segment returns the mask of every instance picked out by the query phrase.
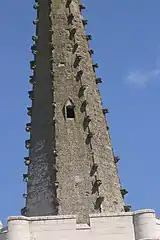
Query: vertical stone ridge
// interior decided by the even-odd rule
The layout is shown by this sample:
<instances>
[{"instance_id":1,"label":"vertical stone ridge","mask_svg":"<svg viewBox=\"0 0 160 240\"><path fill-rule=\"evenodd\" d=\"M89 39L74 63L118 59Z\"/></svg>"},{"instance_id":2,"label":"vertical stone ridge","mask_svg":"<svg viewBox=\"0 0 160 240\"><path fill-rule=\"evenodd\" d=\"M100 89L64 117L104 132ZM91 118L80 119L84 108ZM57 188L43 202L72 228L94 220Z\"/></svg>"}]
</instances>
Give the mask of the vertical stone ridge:
<instances>
[{"instance_id":1,"label":"vertical stone ridge","mask_svg":"<svg viewBox=\"0 0 160 240\"><path fill-rule=\"evenodd\" d=\"M32 100L31 119L31 125L29 125L31 134L31 140L28 146L29 150L29 158L25 159L31 162L28 165L28 177L26 201L26 216L54 215L59 214L65 215L76 214L78 223L85 223L89 221L89 213L108 212L119 212L123 211L123 199L121 194L117 168L114 159L111 142L97 84L95 69L98 66L92 62L88 41L91 37L86 37L84 26L86 23L82 17L80 9L80 4L78 0L47 0L49 1L38 0L36 4L37 8L36 35L34 39L36 44L33 48L35 57L35 62L30 64L33 71L33 76L31 81L33 85L33 91L30 95Z\"/></svg>"},{"instance_id":2,"label":"vertical stone ridge","mask_svg":"<svg viewBox=\"0 0 160 240\"><path fill-rule=\"evenodd\" d=\"M30 163L28 169L27 197L26 202L26 216L50 215L57 214L56 190L55 185L56 180L55 167L55 159L54 152L55 148L54 143L55 143L54 138L54 108L53 101L54 103L53 92L52 61L53 61L51 53L53 47L52 44L51 37L52 33L51 29L50 12L50 1L45 1L39 0L36 4L37 8L36 31L36 39L34 50L37 52L34 54L34 58L36 65L33 71L33 76L34 80L33 89L34 96L32 102L31 131L31 137L29 153Z\"/></svg>"}]
</instances>

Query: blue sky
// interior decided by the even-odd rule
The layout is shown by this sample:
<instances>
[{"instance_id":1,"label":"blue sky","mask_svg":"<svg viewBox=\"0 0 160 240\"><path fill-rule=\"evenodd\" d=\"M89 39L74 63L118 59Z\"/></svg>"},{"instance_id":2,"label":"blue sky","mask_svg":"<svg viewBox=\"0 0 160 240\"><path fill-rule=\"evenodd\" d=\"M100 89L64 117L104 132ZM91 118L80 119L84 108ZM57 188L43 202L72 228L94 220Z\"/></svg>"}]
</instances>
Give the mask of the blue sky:
<instances>
[{"instance_id":1,"label":"blue sky","mask_svg":"<svg viewBox=\"0 0 160 240\"><path fill-rule=\"evenodd\" d=\"M140 0L103 0L99 1L83 0L87 7L84 15L89 21L87 29L87 33L92 34L93 38L91 45L95 52L94 61L99 63L99 68L96 75L103 78L103 83L101 86L102 97L104 106L109 107L108 119L115 153L121 157L119 168L119 172L123 186L127 188L129 192L125 202L132 205L133 210L145 208L154 208L159 216L160 210L159 200L160 196L159 185L159 175L160 161L159 157L160 115L159 105L160 99L160 33L159 29L160 17L159 11L160 7L160 0ZM24 162L23 158L27 153L24 147L24 142L28 137L24 130L25 125L29 120L26 114L26 107L30 105L27 92L30 88L28 81L28 76L30 75L29 62L32 58L30 51L30 47L32 43L31 37L34 32L34 28L32 24L34 17L34 12L32 9L32 1L10 0L0 0L0 27L1 31L0 46L0 64L1 80L0 94L1 110L0 127L1 133L0 144L1 148L0 169L0 219L6 221L8 215L20 215L20 210L24 205L24 201L22 195L25 189L25 185L22 180L22 175L25 170Z\"/></svg>"}]
</instances>

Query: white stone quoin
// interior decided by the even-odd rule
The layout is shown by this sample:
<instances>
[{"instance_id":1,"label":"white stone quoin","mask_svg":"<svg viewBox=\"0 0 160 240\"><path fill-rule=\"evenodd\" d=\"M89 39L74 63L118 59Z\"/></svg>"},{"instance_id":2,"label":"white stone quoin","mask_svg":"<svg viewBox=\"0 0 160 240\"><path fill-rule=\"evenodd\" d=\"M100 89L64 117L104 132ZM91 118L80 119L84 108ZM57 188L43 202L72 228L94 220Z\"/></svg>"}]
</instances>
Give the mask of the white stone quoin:
<instances>
[{"instance_id":1,"label":"white stone quoin","mask_svg":"<svg viewBox=\"0 0 160 240\"><path fill-rule=\"evenodd\" d=\"M160 240L160 220L156 219L154 210L146 210L126 213L100 214L90 214L90 226L86 224L76 224L76 216L72 215L56 216L30 217L18 216L20 217L9 217L8 222L8 233L0 234L0 240L52 240L50 239L59 240Z\"/></svg>"}]
</instances>

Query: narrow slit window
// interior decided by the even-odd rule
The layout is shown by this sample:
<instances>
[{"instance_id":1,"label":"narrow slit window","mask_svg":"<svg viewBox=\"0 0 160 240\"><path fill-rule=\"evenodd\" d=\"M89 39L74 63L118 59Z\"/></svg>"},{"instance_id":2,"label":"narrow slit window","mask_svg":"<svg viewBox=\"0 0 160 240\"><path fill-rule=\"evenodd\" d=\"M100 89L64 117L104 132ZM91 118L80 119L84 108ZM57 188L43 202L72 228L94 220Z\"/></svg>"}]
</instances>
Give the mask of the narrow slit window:
<instances>
[{"instance_id":1,"label":"narrow slit window","mask_svg":"<svg viewBox=\"0 0 160 240\"><path fill-rule=\"evenodd\" d=\"M72 119L76 118L75 117L74 106L69 105L69 106L66 107L67 117L67 118Z\"/></svg>"}]
</instances>

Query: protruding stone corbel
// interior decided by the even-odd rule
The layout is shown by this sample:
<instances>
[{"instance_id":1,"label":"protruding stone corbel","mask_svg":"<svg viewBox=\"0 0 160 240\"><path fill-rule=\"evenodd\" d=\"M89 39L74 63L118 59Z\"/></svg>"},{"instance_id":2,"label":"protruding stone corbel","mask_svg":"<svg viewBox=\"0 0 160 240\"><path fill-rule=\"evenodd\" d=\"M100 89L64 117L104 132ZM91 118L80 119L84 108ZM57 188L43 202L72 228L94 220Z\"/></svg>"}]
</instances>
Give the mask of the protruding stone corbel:
<instances>
[{"instance_id":1,"label":"protruding stone corbel","mask_svg":"<svg viewBox=\"0 0 160 240\"><path fill-rule=\"evenodd\" d=\"M34 42L38 40L38 36L33 35L32 37L32 41L34 41Z\"/></svg>"},{"instance_id":2,"label":"protruding stone corbel","mask_svg":"<svg viewBox=\"0 0 160 240\"><path fill-rule=\"evenodd\" d=\"M100 180L96 180L94 183L93 187L97 187L96 188L100 186L102 183L102 181Z\"/></svg>"},{"instance_id":3,"label":"protruding stone corbel","mask_svg":"<svg viewBox=\"0 0 160 240\"><path fill-rule=\"evenodd\" d=\"M102 83L102 79L100 78L96 78L96 84L98 84Z\"/></svg>"},{"instance_id":4,"label":"protruding stone corbel","mask_svg":"<svg viewBox=\"0 0 160 240\"><path fill-rule=\"evenodd\" d=\"M68 24L71 24L74 18L74 15L71 13L70 13L67 18L68 20Z\"/></svg>"},{"instance_id":5,"label":"protruding stone corbel","mask_svg":"<svg viewBox=\"0 0 160 240\"><path fill-rule=\"evenodd\" d=\"M94 54L94 52L91 48L89 51L90 56Z\"/></svg>"},{"instance_id":6,"label":"protruding stone corbel","mask_svg":"<svg viewBox=\"0 0 160 240\"><path fill-rule=\"evenodd\" d=\"M75 68L78 67L79 64L82 58L82 56L80 55L76 55L75 62L74 61L74 66Z\"/></svg>"},{"instance_id":7,"label":"protruding stone corbel","mask_svg":"<svg viewBox=\"0 0 160 240\"><path fill-rule=\"evenodd\" d=\"M83 126L84 130L88 129L86 128L89 127L89 122L90 124L91 120L90 116L86 116L84 119Z\"/></svg>"},{"instance_id":8,"label":"protruding stone corbel","mask_svg":"<svg viewBox=\"0 0 160 240\"><path fill-rule=\"evenodd\" d=\"M87 42L88 41L92 40L92 35L87 35L86 38Z\"/></svg>"},{"instance_id":9,"label":"protruding stone corbel","mask_svg":"<svg viewBox=\"0 0 160 240\"><path fill-rule=\"evenodd\" d=\"M55 181L54 184L57 189L59 185L59 182L57 181Z\"/></svg>"},{"instance_id":10,"label":"protruding stone corbel","mask_svg":"<svg viewBox=\"0 0 160 240\"><path fill-rule=\"evenodd\" d=\"M91 120L90 116L86 116L84 119L85 122L87 123L91 122Z\"/></svg>"},{"instance_id":11,"label":"protruding stone corbel","mask_svg":"<svg viewBox=\"0 0 160 240\"><path fill-rule=\"evenodd\" d=\"M54 164L53 169L55 172L58 172L58 168L56 164L55 166Z\"/></svg>"},{"instance_id":12,"label":"protruding stone corbel","mask_svg":"<svg viewBox=\"0 0 160 240\"><path fill-rule=\"evenodd\" d=\"M67 0L66 5L67 9L69 7L72 1L73 0Z\"/></svg>"},{"instance_id":13,"label":"protruding stone corbel","mask_svg":"<svg viewBox=\"0 0 160 240\"><path fill-rule=\"evenodd\" d=\"M53 117L52 120L52 124L54 125L56 121L55 117Z\"/></svg>"},{"instance_id":14,"label":"protruding stone corbel","mask_svg":"<svg viewBox=\"0 0 160 240\"><path fill-rule=\"evenodd\" d=\"M33 49L32 53L34 56L39 52L35 50L34 51Z\"/></svg>"},{"instance_id":15,"label":"protruding stone corbel","mask_svg":"<svg viewBox=\"0 0 160 240\"><path fill-rule=\"evenodd\" d=\"M39 19L35 19L37 20L33 20L33 24L36 25L39 23Z\"/></svg>"},{"instance_id":16,"label":"protruding stone corbel","mask_svg":"<svg viewBox=\"0 0 160 240\"><path fill-rule=\"evenodd\" d=\"M32 101L34 98L34 92L32 91L28 91L29 97Z\"/></svg>"},{"instance_id":17,"label":"protruding stone corbel","mask_svg":"<svg viewBox=\"0 0 160 240\"><path fill-rule=\"evenodd\" d=\"M54 50L54 45L51 41L49 44L50 49L53 50Z\"/></svg>"},{"instance_id":18,"label":"protruding stone corbel","mask_svg":"<svg viewBox=\"0 0 160 240\"><path fill-rule=\"evenodd\" d=\"M85 111L88 104L89 103L85 100L84 100L81 106L81 112L84 112Z\"/></svg>"},{"instance_id":19,"label":"protruding stone corbel","mask_svg":"<svg viewBox=\"0 0 160 240\"><path fill-rule=\"evenodd\" d=\"M94 134L91 132L89 132L87 136L88 140L89 139L93 138Z\"/></svg>"},{"instance_id":20,"label":"protruding stone corbel","mask_svg":"<svg viewBox=\"0 0 160 240\"><path fill-rule=\"evenodd\" d=\"M98 189L102 183L102 181L100 180L96 180L93 185L92 190L92 194L96 193L98 190Z\"/></svg>"},{"instance_id":21,"label":"protruding stone corbel","mask_svg":"<svg viewBox=\"0 0 160 240\"><path fill-rule=\"evenodd\" d=\"M79 45L77 44L79 43L75 43L73 47L73 52L74 54L77 50Z\"/></svg>"},{"instance_id":22,"label":"protruding stone corbel","mask_svg":"<svg viewBox=\"0 0 160 240\"><path fill-rule=\"evenodd\" d=\"M81 80L81 78L83 74L83 70L81 70L77 72L76 79L77 81Z\"/></svg>"},{"instance_id":23,"label":"protruding stone corbel","mask_svg":"<svg viewBox=\"0 0 160 240\"><path fill-rule=\"evenodd\" d=\"M29 174L23 174L23 180L24 182L28 182L29 178Z\"/></svg>"},{"instance_id":24,"label":"protruding stone corbel","mask_svg":"<svg viewBox=\"0 0 160 240\"><path fill-rule=\"evenodd\" d=\"M97 170L98 168L98 164L96 164L94 163L91 168L90 175L91 176L93 176Z\"/></svg>"},{"instance_id":25,"label":"protruding stone corbel","mask_svg":"<svg viewBox=\"0 0 160 240\"><path fill-rule=\"evenodd\" d=\"M124 198L125 195L129 193L128 192L125 188L122 188L120 189L122 197Z\"/></svg>"},{"instance_id":26,"label":"protruding stone corbel","mask_svg":"<svg viewBox=\"0 0 160 240\"><path fill-rule=\"evenodd\" d=\"M76 27L72 27L70 30L70 39L72 40L74 38L76 31Z\"/></svg>"},{"instance_id":27,"label":"protruding stone corbel","mask_svg":"<svg viewBox=\"0 0 160 240\"><path fill-rule=\"evenodd\" d=\"M36 44L35 44L31 46L31 50L33 55L36 55L38 51L36 49Z\"/></svg>"},{"instance_id":28,"label":"protruding stone corbel","mask_svg":"<svg viewBox=\"0 0 160 240\"><path fill-rule=\"evenodd\" d=\"M49 32L53 34L53 32L54 32L52 28L51 29L50 27Z\"/></svg>"},{"instance_id":29,"label":"protruding stone corbel","mask_svg":"<svg viewBox=\"0 0 160 240\"><path fill-rule=\"evenodd\" d=\"M97 211L99 209L100 211L103 200L104 202L104 197L103 196L99 196L96 200L95 205L96 206L94 206Z\"/></svg>"},{"instance_id":30,"label":"protruding stone corbel","mask_svg":"<svg viewBox=\"0 0 160 240\"><path fill-rule=\"evenodd\" d=\"M114 156L114 162L115 164L119 162L120 161L120 157L118 156Z\"/></svg>"},{"instance_id":31,"label":"protruding stone corbel","mask_svg":"<svg viewBox=\"0 0 160 240\"><path fill-rule=\"evenodd\" d=\"M83 19L82 22L85 27L88 23L88 20Z\"/></svg>"},{"instance_id":32,"label":"protruding stone corbel","mask_svg":"<svg viewBox=\"0 0 160 240\"><path fill-rule=\"evenodd\" d=\"M95 69L99 67L98 63L96 63L92 65L93 67L94 72L95 70Z\"/></svg>"},{"instance_id":33,"label":"protruding stone corbel","mask_svg":"<svg viewBox=\"0 0 160 240\"><path fill-rule=\"evenodd\" d=\"M36 66L36 62L34 61L30 61L30 66L31 70L35 70Z\"/></svg>"},{"instance_id":34,"label":"protruding stone corbel","mask_svg":"<svg viewBox=\"0 0 160 240\"><path fill-rule=\"evenodd\" d=\"M87 86L86 85L82 85L79 90L79 92L78 96L80 97L84 95L84 91L86 90Z\"/></svg>"},{"instance_id":35,"label":"protruding stone corbel","mask_svg":"<svg viewBox=\"0 0 160 240\"><path fill-rule=\"evenodd\" d=\"M26 216L28 211L29 210L25 207L21 209L21 214L22 216Z\"/></svg>"},{"instance_id":36,"label":"protruding stone corbel","mask_svg":"<svg viewBox=\"0 0 160 240\"><path fill-rule=\"evenodd\" d=\"M29 76L29 82L30 84L34 84L35 82L34 76Z\"/></svg>"},{"instance_id":37,"label":"protruding stone corbel","mask_svg":"<svg viewBox=\"0 0 160 240\"><path fill-rule=\"evenodd\" d=\"M30 165L31 161L29 157L30 156L24 158L25 160L25 165L28 166Z\"/></svg>"},{"instance_id":38,"label":"protruding stone corbel","mask_svg":"<svg viewBox=\"0 0 160 240\"><path fill-rule=\"evenodd\" d=\"M109 113L108 108L105 108L102 110L104 115L108 113Z\"/></svg>"},{"instance_id":39,"label":"protruding stone corbel","mask_svg":"<svg viewBox=\"0 0 160 240\"><path fill-rule=\"evenodd\" d=\"M28 132L30 132L31 128L31 123L27 123L26 126L25 130Z\"/></svg>"},{"instance_id":40,"label":"protruding stone corbel","mask_svg":"<svg viewBox=\"0 0 160 240\"><path fill-rule=\"evenodd\" d=\"M55 148L53 151L54 156L57 157L58 156L57 151Z\"/></svg>"},{"instance_id":41,"label":"protruding stone corbel","mask_svg":"<svg viewBox=\"0 0 160 240\"><path fill-rule=\"evenodd\" d=\"M26 199L28 195L25 193L23 194L23 198L25 198Z\"/></svg>"},{"instance_id":42,"label":"protruding stone corbel","mask_svg":"<svg viewBox=\"0 0 160 240\"><path fill-rule=\"evenodd\" d=\"M32 107L27 107L27 115L30 116L32 115Z\"/></svg>"},{"instance_id":43,"label":"protruding stone corbel","mask_svg":"<svg viewBox=\"0 0 160 240\"><path fill-rule=\"evenodd\" d=\"M49 59L52 64L54 62L54 58L53 57L49 57L51 58Z\"/></svg>"},{"instance_id":44,"label":"protruding stone corbel","mask_svg":"<svg viewBox=\"0 0 160 240\"><path fill-rule=\"evenodd\" d=\"M33 9L37 10L38 8L39 10L39 4L34 4L33 7Z\"/></svg>"},{"instance_id":45,"label":"protruding stone corbel","mask_svg":"<svg viewBox=\"0 0 160 240\"><path fill-rule=\"evenodd\" d=\"M127 205L124 206L124 211L126 212L130 212L132 207L133 206Z\"/></svg>"},{"instance_id":46,"label":"protruding stone corbel","mask_svg":"<svg viewBox=\"0 0 160 240\"><path fill-rule=\"evenodd\" d=\"M109 132L110 128L108 124L107 123L106 127Z\"/></svg>"},{"instance_id":47,"label":"protruding stone corbel","mask_svg":"<svg viewBox=\"0 0 160 240\"><path fill-rule=\"evenodd\" d=\"M56 105L56 102L54 101L53 100L52 105L55 109Z\"/></svg>"},{"instance_id":48,"label":"protruding stone corbel","mask_svg":"<svg viewBox=\"0 0 160 240\"><path fill-rule=\"evenodd\" d=\"M79 4L79 7L80 11L87 9L86 8L84 4Z\"/></svg>"},{"instance_id":49,"label":"protruding stone corbel","mask_svg":"<svg viewBox=\"0 0 160 240\"><path fill-rule=\"evenodd\" d=\"M26 149L29 149L30 147L30 139L29 139L25 141L25 145Z\"/></svg>"},{"instance_id":50,"label":"protruding stone corbel","mask_svg":"<svg viewBox=\"0 0 160 240\"><path fill-rule=\"evenodd\" d=\"M34 50L36 50L36 44L33 44L31 47L32 52Z\"/></svg>"}]
</instances>

